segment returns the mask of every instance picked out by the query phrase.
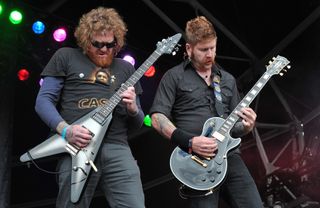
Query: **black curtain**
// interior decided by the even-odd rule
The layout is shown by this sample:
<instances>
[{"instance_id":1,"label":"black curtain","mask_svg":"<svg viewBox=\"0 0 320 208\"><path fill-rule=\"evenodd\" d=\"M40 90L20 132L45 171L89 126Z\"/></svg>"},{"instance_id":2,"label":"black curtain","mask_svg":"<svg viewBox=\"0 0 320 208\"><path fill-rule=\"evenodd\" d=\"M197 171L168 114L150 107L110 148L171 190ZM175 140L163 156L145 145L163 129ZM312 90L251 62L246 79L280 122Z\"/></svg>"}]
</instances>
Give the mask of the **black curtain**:
<instances>
[{"instance_id":1,"label":"black curtain","mask_svg":"<svg viewBox=\"0 0 320 208\"><path fill-rule=\"evenodd\" d=\"M10 193L11 181L10 183L11 175L11 162L12 142L13 116L14 84L14 80L11 75L12 74L12 70L11 64L7 65L8 59L5 60L3 59L0 64L0 117L0 159L1 157L0 166L0 207L5 208L9 207L10 203Z\"/></svg>"}]
</instances>

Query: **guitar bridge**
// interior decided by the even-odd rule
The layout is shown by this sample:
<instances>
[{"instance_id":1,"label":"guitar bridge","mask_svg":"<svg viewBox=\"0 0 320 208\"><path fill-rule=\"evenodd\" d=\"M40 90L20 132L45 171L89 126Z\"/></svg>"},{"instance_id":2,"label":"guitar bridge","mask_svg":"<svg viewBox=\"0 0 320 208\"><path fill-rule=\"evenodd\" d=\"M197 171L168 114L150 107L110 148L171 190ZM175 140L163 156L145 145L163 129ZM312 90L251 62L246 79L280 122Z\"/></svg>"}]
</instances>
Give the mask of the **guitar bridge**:
<instances>
[{"instance_id":1,"label":"guitar bridge","mask_svg":"<svg viewBox=\"0 0 320 208\"><path fill-rule=\"evenodd\" d=\"M191 159L199 164L203 167L206 168L207 166L207 164L202 161L201 162L201 158L200 160L197 156L192 155L194 156L191 156Z\"/></svg>"}]
</instances>

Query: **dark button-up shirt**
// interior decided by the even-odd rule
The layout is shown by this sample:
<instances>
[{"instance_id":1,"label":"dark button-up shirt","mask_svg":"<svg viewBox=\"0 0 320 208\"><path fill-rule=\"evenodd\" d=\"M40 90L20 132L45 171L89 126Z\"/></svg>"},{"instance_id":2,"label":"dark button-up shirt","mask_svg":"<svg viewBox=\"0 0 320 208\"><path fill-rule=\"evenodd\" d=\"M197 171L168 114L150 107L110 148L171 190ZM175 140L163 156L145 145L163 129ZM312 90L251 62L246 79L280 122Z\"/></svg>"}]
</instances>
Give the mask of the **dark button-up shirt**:
<instances>
[{"instance_id":1,"label":"dark button-up shirt","mask_svg":"<svg viewBox=\"0 0 320 208\"><path fill-rule=\"evenodd\" d=\"M150 114L156 113L161 113L170 118L176 127L197 135L201 135L205 121L210 118L219 116L215 106L216 99L215 101L214 87L208 85L205 81L196 71L191 64L187 62L183 62L169 70L164 74L160 83L152 106L150 110ZM230 114L239 102L240 98L237 88L235 79L232 75L225 71L220 67L213 65L211 77L218 76L220 77L220 86L222 98L222 104L224 117ZM239 122L234 129L233 135L239 136L243 135L243 127Z\"/></svg>"}]
</instances>

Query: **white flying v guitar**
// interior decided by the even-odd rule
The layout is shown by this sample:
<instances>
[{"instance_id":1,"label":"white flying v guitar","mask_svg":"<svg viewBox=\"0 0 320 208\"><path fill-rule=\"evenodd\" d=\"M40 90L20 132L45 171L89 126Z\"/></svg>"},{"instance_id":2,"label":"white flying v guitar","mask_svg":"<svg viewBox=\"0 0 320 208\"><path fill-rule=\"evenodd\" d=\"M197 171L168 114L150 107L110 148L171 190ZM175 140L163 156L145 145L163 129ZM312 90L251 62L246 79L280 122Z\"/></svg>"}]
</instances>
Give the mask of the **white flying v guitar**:
<instances>
[{"instance_id":1,"label":"white flying v guitar","mask_svg":"<svg viewBox=\"0 0 320 208\"><path fill-rule=\"evenodd\" d=\"M189 154L178 147L175 148L172 153L170 159L170 167L173 174L179 181L190 188L197 190L214 190L223 182L227 172L227 153L240 145L241 139L239 138L232 138L229 133L239 118L237 112L244 107L248 107L261 90L272 76L276 74L282 75L284 68L290 63L287 59L278 55L277 57L273 59L267 67L267 70L235 108L225 120L223 118L217 117L210 118L204 123L203 130L201 135L209 137L216 137L218 144L218 148L216 156L213 158L203 158L195 154Z\"/></svg>"},{"instance_id":2,"label":"white flying v guitar","mask_svg":"<svg viewBox=\"0 0 320 208\"><path fill-rule=\"evenodd\" d=\"M114 109L121 100L121 95L129 86L134 86L154 62L163 54L171 54L181 37L180 33L156 43L157 44L157 48L149 57L130 77L126 82L122 84L115 94L110 98L108 103L97 108L71 124L76 124L81 125L89 130L93 136L92 140L87 147L81 149L69 143L58 134L53 135L43 142L25 153L20 157L20 161L25 162L36 159L61 153L69 153L72 158L72 167L69 168L72 170L71 177L71 202L76 203L79 199L92 167L96 171L98 171L94 164L94 161L106 131L112 118L112 113Z\"/></svg>"}]
</instances>

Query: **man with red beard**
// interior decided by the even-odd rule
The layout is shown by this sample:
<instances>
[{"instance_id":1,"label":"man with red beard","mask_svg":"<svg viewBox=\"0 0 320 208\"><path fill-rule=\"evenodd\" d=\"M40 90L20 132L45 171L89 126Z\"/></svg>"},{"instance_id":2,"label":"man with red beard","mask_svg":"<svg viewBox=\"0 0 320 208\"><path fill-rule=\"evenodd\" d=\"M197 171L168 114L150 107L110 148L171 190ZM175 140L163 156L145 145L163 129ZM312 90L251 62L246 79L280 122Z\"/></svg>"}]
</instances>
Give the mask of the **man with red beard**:
<instances>
[{"instance_id":1,"label":"man with red beard","mask_svg":"<svg viewBox=\"0 0 320 208\"><path fill-rule=\"evenodd\" d=\"M158 88L150 113L152 120L152 125L161 135L180 147L181 160L177 161L178 166L185 161L189 154L194 154L194 162L190 159L190 163L186 164L186 168L181 171L180 182L183 177L188 177L189 184L183 184L178 191L183 198L188 198L191 208L218 208L218 200L221 195L229 205L234 208L262 208L263 206L259 193L253 180L239 153L239 149L236 148L230 151L227 158L228 162L228 171L224 181L219 189L212 189L204 190L200 188L196 190L193 185L202 181L209 180L213 182L217 179L212 171L208 166L206 173L199 177L192 175L196 172L191 167L202 169L201 160L206 161L213 160L220 150L218 147L218 139L222 140L222 134L214 134L213 129L217 124L213 123L202 133L205 122L209 119L215 117L221 117L225 118L230 114L240 101L235 79L232 75L225 71L215 62L217 42L217 37L213 26L205 17L201 16L193 19L187 22L185 31L186 37L186 53L187 59L180 64L167 71L163 76ZM250 107L245 107L238 111L238 115L241 121L236 122L231 133L231 137L240 137L248 133L253 129L256 118L255 112ZM223 171L216 169L218 174Z\"/></svg>"},{"instance_id":2,"label":"man with red beard","mask_svg":"<svg viewBox=\"0 0 320 208\"><path fill-rule=\"evenodd\" d=\"M79 48L64 47L57 50L44 69L41 75L44 80L37 97L35 109L43 121L51 128L53 133L58 133L71 144L79 148L84 148L91 142L92 136L91 132L85 127L72 123L97 107L108 102L108 100L135 71L134 67L130 63L115 57L124 44L127 27L122 18L115 9L99 7L82 16L75 31L75 35ZM70 198L71 181L70 177L72 168L70 155L65 155L59 160L58 167L59 175L58 180L59 190L56 207L79 207L88 208L94 195L96 188L100 188L107 200L110 207L125 207L144 208L144 195L140 175L140 171L129 147L128 140L128 133L141 127L143 123L144 114L140 105L139 96L143 92L139 82L134 86L130 86L121 95L121 101L114 109L111 122L108 127L94 163L98 170L97 172L91 172L78 203L71 203Z\"/></svg>"}]
</instances>

